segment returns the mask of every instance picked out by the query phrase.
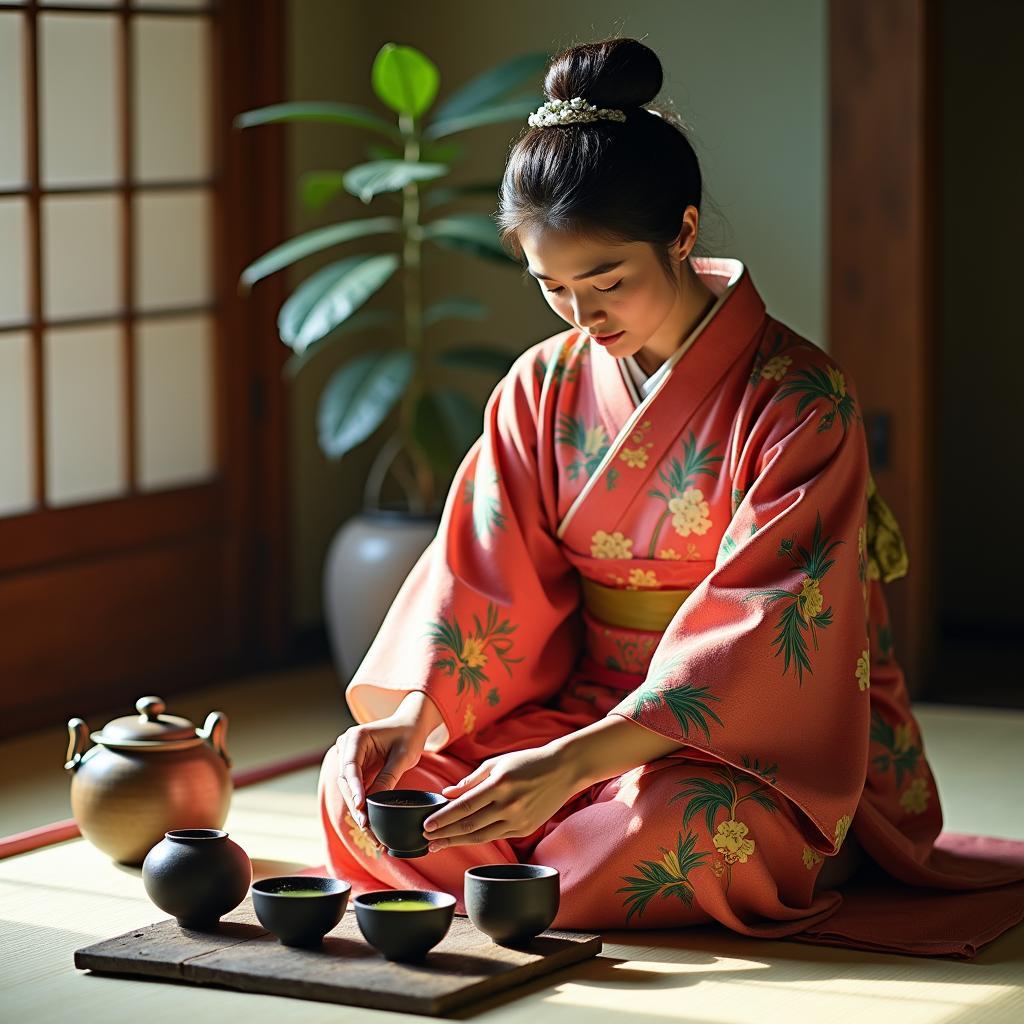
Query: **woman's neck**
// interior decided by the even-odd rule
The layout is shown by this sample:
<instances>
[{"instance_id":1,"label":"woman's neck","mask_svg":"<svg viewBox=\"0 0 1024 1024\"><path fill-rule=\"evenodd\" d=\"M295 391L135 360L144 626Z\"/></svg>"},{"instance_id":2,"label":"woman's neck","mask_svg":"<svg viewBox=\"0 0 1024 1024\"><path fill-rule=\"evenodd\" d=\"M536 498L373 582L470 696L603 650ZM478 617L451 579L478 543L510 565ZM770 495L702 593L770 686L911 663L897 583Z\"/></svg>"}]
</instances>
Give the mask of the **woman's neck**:
<instances>
[{"instance_id":1,"label":"woman's neck","mask_svg":"<svg viewBox=\"0 0 1024 1024\"><path fill-rule=\"evenodd\" d=\"M664 339L656 336L635 353L634 357L643 371L650 376L673 354L707 314L719 297L707 287L696 272L687 269L683 272L690 277L690 282L680 299L680 311L675 323L682 325L671 330Z\"/></svg>"}]
</instances>

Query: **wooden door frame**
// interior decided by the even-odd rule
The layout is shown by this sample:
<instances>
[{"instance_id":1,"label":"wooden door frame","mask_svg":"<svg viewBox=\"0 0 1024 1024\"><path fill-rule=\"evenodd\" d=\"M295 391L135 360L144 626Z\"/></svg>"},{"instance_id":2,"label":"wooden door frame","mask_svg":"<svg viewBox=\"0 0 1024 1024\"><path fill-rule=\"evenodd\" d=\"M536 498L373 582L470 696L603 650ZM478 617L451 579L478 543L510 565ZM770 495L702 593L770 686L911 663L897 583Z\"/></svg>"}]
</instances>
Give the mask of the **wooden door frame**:
<instances>
[{"instance_id":1,"label":"wooden door frame","mask_svg":"<svg viewBox=\"0 0 1024 1024\"><path fill-rule=\"evenodd\" d=\"M868 431L875 481L900 522L910 553L910 574L887 586L896 653L905 670L911 695L920 693L929 672L937 632L934 594L933 477L934 398L938 343L936 324L938 261L935 254L938 204L937 163L938 6L925 0L830 0L828 38L830 106L829 129L829 348L855 380Z\"/></svg>"},{"instance_id":2,"label":"wooden door frame","mask_svg":"<svg viewBox=\"0 0 1024 1024\"><path fill-rule=\"evenodd\" d=\"M285 238L285 128L277 125L239 132L232 123L241 111L281 101L286 88L284 0L221 0L212 9L212 140L221 201L214 204L213 240L216 305L215 393L224 399L214 411L219 477L194 486L0 518L0 617L19 643L0 664L0 737L127 703L159 686L162 694L180 693L225 675L280 664L290 651L287 536L286 393L281 372L287 353L276 332L276 314L286 292L282 275L274 276L249 295L240 295L237 284L242 268ZM36 423L40 422L41 303L36 285L33 301L32 351L36 369ZM31 129L28 142L31 203L40 203L38 141ZM35 66L28 62L29 112L34 126L37 100ZM119 14L127 30L128 7L115 0L99 13ZM38 232L29 235L30 258L39 263ZM178 604L156 607L165 585ZM211 593L187 589L192 578L203 580ZM37 452L36 492L42 494L41 463ZM190 644L195 646L175 665L173 656ZM126 344L126 369L131 370L131 344ZM176 612L194 596L195 607ZM132 425L131 398L125 420Z\"/></svg>"}]
</instances>

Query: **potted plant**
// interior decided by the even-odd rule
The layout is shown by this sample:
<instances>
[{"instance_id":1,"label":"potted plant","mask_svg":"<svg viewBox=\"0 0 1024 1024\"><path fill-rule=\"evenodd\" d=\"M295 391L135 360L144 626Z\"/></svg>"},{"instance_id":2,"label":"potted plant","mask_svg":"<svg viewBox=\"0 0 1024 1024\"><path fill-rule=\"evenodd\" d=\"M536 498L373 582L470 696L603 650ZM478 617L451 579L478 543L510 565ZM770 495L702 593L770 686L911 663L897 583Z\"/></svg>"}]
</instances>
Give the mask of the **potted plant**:
<instances>
[{"instance_id":1,"label":"potted plant","mask_svg":"<svg viewBox=\"0 0 1024 1024\"><path fill-rule=\"evenodd\" d=\"M535 91L513 94L546 68L547 54L525 54L481 73L434 107L440 79L436 65L418 49L388 42L377 53L370 72L374 94L396 117L390 120L363 106L332 102L288 102L241 113L234 122L237 129L282 122L319 121L361 129L377 136L367 147L368 161L341 171L315 171L303 176L300 186L305 203L318 209L344 190L368 205L377 198L398 206L389 213L317 227L278 246L246 267L239 282L242 290L308 256L353 241L378 237L394 243L387 250L346 255L309 275L280 307L277 324L282 342L293 351L284 372L294 378L311 357L331 346L345 346L352 354L327 381L317 403L318 442L326 457L337 460L381 430L391 430L367 472L362 512L342 526L331 543L324 571L324 611L334 656L347 679L361 661L401 583L434 534L452 476L481 429L481 406L443 378L447 367L504 374L514 355L476 344L440 349L430 330L448 319L484 319L489 309L473 297L453 294L425 300L422 278L425 261L454 250L510 266L517 265L500 244L494 222L483 212L432 212L469 196L497 195L498 183L444 184L462 154L447 138L478 126L525 119L545 98ZM401 309L368 304L396 273L402 280ZM381 495L387 478L398 485L401 501L386 505Z\"/></svg>"}]
</instances>

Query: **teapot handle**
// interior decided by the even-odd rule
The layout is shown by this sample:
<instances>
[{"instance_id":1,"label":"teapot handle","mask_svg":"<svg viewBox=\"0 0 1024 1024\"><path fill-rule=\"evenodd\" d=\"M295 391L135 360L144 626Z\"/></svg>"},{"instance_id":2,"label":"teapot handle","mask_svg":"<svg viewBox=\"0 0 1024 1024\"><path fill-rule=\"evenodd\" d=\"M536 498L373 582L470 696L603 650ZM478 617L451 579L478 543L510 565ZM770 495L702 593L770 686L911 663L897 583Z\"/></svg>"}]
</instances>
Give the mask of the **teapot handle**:
<instances>
[{"instance_id":1,"label":"teapot handle","mask_svg":"<svg viewBox=\"0 0 1024 1024\"><path fill-rule=\"evenodd\" d=\"M227 767L231 767L232 763L227 751L226 742L226 734L228 726L228 717L222 712L214 711L209 713L202 728L197 733L208 742L222 759Z\"/></svg>"},{"instance_id":2,"label":"teapot handle","mask_svg":"<svg viewBox=\"0 0 1024 1024\"><path fill-rule=\"evenodd\" d=\"M82 718L73 718L68 722L69 742L64 769L72 771L77 770L81 763L89 740L89 727Z\"/></svg>"}]
</instances>

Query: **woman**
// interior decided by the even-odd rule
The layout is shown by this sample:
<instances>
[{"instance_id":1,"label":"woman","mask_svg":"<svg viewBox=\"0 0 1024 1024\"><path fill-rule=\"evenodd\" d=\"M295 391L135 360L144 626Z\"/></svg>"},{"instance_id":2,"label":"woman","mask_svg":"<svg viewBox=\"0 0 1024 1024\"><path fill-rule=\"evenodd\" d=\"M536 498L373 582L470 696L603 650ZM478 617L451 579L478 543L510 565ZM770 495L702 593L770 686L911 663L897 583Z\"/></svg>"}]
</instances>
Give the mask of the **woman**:
<instances>
[{"instance_id":1,"label":"woman","mask_svg":"<svg viewBox=\"0 0 1024 1024\"><path fill-rule=\"evenodd\" d=\"M662 86L661 64L651 49L629 38L569 48L553 60L544 85L554 102L541 107L511 153L500 196L500 230L554 311L571 326L525 351L487 402L484 430L457 472L436 537L410 574L345 695L358 724L341 735L323 762L319 790L329 869L361 890L380 887L444 889L462 901L463 870L482 863L527 861L555 866L561 874L561 906L555 928L675 927L717 920L741 934L790 935L830 917L842 900L837 889L868 855L902 878L926 858L942 825L940 803L892 647L882 582L904 573L906 560L899 532L870 479L863 423L853 383L834 359L768 314L748 271L738 260L696 257L702 182L695 153L678 124L646 107ZM366 829L365 793L396 787L439 791L452 802L427 821L431 854L415 861L389 858Z\"/></svg>"}]
</instances>

